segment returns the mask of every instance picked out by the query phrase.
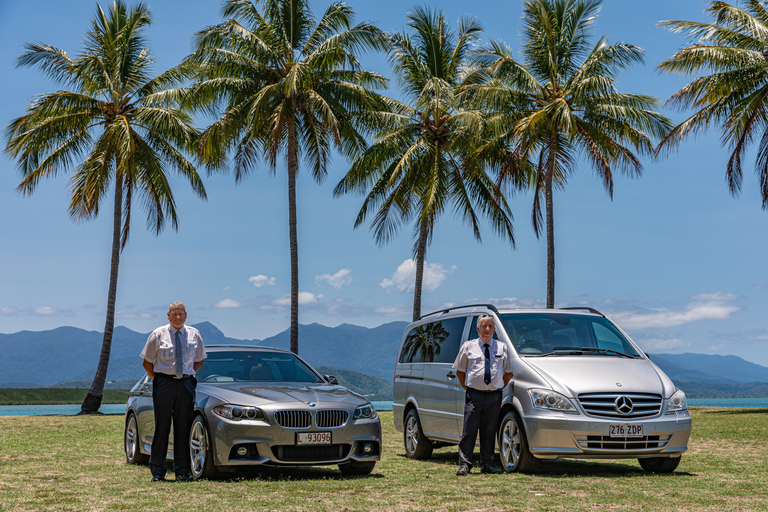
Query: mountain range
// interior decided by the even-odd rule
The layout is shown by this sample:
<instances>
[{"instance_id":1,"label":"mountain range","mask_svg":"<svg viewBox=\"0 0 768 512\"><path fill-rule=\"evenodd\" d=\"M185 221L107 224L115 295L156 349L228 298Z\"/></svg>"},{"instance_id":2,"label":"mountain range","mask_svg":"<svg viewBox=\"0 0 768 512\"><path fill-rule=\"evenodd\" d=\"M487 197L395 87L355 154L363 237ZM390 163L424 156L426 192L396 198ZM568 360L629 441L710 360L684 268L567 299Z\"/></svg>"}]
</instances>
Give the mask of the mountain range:
<instances>
[{"instance_id":1,"label":"mountain range","mask_svg":"<svg viewBox=\"0 0 768 512\"><path fill-rule=\"evenodd\" d=\"M11 334L0 334L0 353L5 354L0 360L0 388L36 387L51 387L65 383L84 382L88 387L94 376L102 341L102 333L70 327L62 327L46 331L23 331ZM392 322L373 328L344 324L334 327L327 327L319 324L301 325L299 329L299 354L314 366L335 369L337 373L354 372L391 382L397 350L406 322ZM739 394L739 389L768 389L768 368L745 360L736 356L727 356L688 353L684 354L650 354L651 359L674 381L683 389L695 388L698 394L712 395L718 387L731 390L729 394ZM111 357L107 380L133 382L143 374L139 355L149 334L136 332L121 326L114 329ZM287 330L271 338L245 340L226 337L217 327L208 322L193 324L201 333L206 345L230 345L265 346L289 349L289 334Z\"/></svg>"}]
</instances>

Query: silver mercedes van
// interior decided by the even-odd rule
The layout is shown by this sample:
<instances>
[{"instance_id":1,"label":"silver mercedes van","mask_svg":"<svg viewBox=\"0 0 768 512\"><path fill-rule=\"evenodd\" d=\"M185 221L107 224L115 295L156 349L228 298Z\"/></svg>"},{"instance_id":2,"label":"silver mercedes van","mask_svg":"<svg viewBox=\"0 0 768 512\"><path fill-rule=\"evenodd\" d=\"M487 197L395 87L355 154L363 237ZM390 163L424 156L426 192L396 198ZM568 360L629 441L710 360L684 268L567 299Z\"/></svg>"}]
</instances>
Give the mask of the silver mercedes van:
<instances>
[{"instance_id":1,"label":"silver mercedes van","mask_svg":"<svg viewBox=\"0 0 768 512\"><path fill-rule=\"evenodd\" d=\"M531 472L539 459L573 458L586 459L636 459L647 472L669 473L676 469L687 446L691 429L691 420L685 396L622 330L597 310L589 308L539 309L500 309L490 305L471 305L442 310L421 317L406 328L399 347L394 378L394 422L396 430L403 432L406 456L419 459L429 458L434 448L458 444L462 430L465 393L452 366L461 344L477 337L477 318L483 314L494 317L496 338L511 348L514 376L503 392L497 441L503 469L508 472Z\"/></svg>"}]
</instances>

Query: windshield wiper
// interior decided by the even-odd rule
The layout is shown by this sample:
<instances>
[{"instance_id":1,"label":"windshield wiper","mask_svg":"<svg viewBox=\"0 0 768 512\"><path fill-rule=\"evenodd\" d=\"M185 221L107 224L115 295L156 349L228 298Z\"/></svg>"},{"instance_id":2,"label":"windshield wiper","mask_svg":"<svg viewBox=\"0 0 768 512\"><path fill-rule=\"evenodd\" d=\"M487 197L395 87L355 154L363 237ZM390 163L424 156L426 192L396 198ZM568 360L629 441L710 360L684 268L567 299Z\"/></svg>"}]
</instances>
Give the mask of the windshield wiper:
<instances>
[{"instance_id":1,"label":"windshield wiper","mask_svg":"<svg viewBox=\"0 0 768 512\"><path fill-rule=\"evenodd\" d=\"M553 347L553 352L543 354L534 356L535 357L560 356L569 355L582 355L585 353L593 353L610 354L628 358L635 358L639 357L609 349L606 349L590 347L583 347L579 348L569 347Z\"/></svg>"},{"instance_id":2,"label":"windshield wiper","mask_svg":"<svg viewBox=\"0 0 768 512\"><path fill-rule=\"evenodd\" d=\"M599 353L616 355L621 357L632 358L636 358L638 357L618 351L610 349L599 348L589 347L582 347L580 350L584 352Z\"/></svg>"}]
</instances>

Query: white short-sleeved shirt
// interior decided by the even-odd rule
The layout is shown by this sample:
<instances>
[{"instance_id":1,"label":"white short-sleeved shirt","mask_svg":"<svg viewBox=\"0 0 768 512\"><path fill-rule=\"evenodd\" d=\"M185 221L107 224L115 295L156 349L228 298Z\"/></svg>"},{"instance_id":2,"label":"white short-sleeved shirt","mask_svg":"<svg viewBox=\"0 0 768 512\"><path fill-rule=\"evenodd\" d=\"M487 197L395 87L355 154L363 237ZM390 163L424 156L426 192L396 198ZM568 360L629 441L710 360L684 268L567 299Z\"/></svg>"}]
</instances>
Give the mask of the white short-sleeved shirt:
<instances>
[{"instance_id":1,"label":"white short-sleeved shirt","mask_svg":"<svg viewBox=\"0 0 768 512\"><path fill-rule=\"evenodd\" d=\"M484 381L485 363L484 342L479 338L467 341L463 344L452 367L466 374L465 383L467 387L485 391L490 391L504 388L504 382L503 378L505 373L512 373L512 364L509 351L506 345L493 338L489 344L491 360L491 383L486 385Z\"/></svg>"},{"instance_id":2,"label":"white short-sleeved shirt","mask_svg":"<svg viewBox=\"0 0 768 512\"><path fill-rule=\"evenodd\" d=\"M171 375L176 375L176 356L174 341L176 330L169 324L154 330L150 335L140 355L143 359L153 363L155 372ZM185 325L179 331L182 343L183 374L191 375L195 374L194 363L206 359L206 354L202 338L197 329Z\"/></svg>"}]
</instances>

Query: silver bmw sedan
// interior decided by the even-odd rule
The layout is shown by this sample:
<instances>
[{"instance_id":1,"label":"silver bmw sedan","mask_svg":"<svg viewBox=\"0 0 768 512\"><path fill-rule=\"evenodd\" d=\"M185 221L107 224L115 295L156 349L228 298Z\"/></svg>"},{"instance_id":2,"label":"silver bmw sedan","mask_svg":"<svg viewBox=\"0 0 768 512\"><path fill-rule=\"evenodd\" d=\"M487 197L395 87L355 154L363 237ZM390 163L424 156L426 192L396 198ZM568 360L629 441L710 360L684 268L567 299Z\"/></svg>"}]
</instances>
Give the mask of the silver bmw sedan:
<instances>
[{"instance_id":1,"label":"silver bmw sedan","mask_svg":"<svg viewBox=\"0 0 768 512\"><path fill-rule=\"evenodd\" d=\"M302 359L290 352L278 349L242 347L206 347L207 357L197 374L195 416L189 440L185 440L180 449L190 449L193 479L209 478L221 471L229 471L245 466L263 465L288 466L313 465L337 465L344 475L364 475L370 473L380 458L382 433L380 421L376 411L369 401L339 385L333 377L321 375ZM126 408L124 444L127 462L133 464L147 464L153 437L154 422L151 379L146 375L132 387ZM172 436L167 457L172 458L175 445Z\"/></svg>"}]
</instances>

